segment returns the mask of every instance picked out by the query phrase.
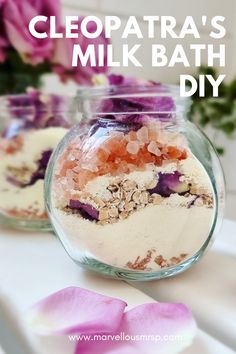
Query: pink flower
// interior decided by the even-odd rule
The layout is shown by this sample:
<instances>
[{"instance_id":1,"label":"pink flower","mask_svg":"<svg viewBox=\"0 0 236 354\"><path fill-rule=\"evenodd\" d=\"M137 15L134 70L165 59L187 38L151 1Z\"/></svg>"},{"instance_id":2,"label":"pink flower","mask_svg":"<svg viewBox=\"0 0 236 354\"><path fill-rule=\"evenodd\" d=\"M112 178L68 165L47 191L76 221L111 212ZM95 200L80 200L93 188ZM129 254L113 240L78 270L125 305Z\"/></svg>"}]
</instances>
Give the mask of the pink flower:
<instances>
[{"instance_id":1,"label":"pink flower","mask_svg":"<svg viewBox=\"0 0 236 354\"><path fill-rule=\"evenodd\" d=\"M68 39L64 38L56 40L56 44L54 56L53 61L55 63L54 70L61 78L63 82L69 78L71 78L80 84L91 85L92 83L91 78L92 80L93 75L107 72L107 45L109 44L109 40L105 36L104 30L99 37L94 39L87 39L80 31L78 39ZM89 44L93 44L95 47L95 55L98 59L98 44L104 45L104 66L99 67L98 65L93 67L88 63L87 67L83 67L79 62L77 68L72 68L72 60L73 48L74 44L79 44L84 54ZM96 30L96 25L94 22L90 22L87 27L88 31L92 33ZM82 19L84 18L79 18L79 29ZM65 33L65 29L61 27L61 31Z\"/></svg>"},{"instance_id":2,"label":"pink flower","mask_svg":"<svg viewBox=\"0 0 236 354\"><path fill-rule=\"evenodd\" d=\"M3 5L5 0L0 0L0 63L5 61L6 57L6 49L9 45L9 43L6 36L3 20Z\"/></svg>"},{"instance_id":3,"label":"pink flower","mask_svg":"<svg viewBox=\"0 0 236 354\"><path fill-rule=\"evenodd\" d=\"M32 307L28 317L28 323L30 323L34 331L42 335L70 334L73 333L90 334L99 332L106 333L112 332L116 330L122 318L126 303L121 300L101 295L88 290L75 287L69 287L47 297Z\"/></svg>"},{"instance_id":4,"label":"pink flower","mask_svg":"<svg viewBox=\"0 0 236 354\"><path fill-rule=\"evenodd\" d=\"M108 337L109 339L105 341L99 338L92 341L83 340L77 344L76 354L141 354L145 353L152 354L175 354L180 352L191 344L196 328L195 323L190 312L185 305L181 304L167 303L152 303L138 306L129 311L125 312L119 327L116 332L113 333L113 337ZM119 336L123 336L124 340L114 340L115 336Z\"/></svg>"},{"instance_id":5,"label":"pink flower","mask_svg":"<svg viewBox=\"0 0 236 354\"><path fill-rule=\"evenodd\" d=\"M46 59L50 59L53 51L53 41L49 38L41 39L37 39L30 34L28 27L29 23L32 18L38 15L51 16L56 16L57 19L61 17L59 11L60 7L59 0L6 0L3 9L3 19L5 26L7 35L12 45L21 55L24 61L31 63L36 65ZM45 32L49 33L49 21L45 22L41 22L37 29L41 32Z\"/></svg>"},{"instance_id":6,"label":"pink flower","mask_svg":"<svg viewBox=\"0 0 236 354\"><path fill-rule=\"evenodd\" d=\"M74 354L141 354L145 353L152 354L176 354L180 352L185 348L191 345L193 339L196 332L196 324L189 309L184 304L164 303L156 303L144 304L125 312L126 303L121 300L102 295L83 289L72 287L60 291L44 299L34 306L30 312L28 318L28 322L35 333L43 335L72 335L78 337L78 342ZM70 354L69 347L67 354ZM91 340L87 339L90 335Z\"/></svg>"}]
</instances>

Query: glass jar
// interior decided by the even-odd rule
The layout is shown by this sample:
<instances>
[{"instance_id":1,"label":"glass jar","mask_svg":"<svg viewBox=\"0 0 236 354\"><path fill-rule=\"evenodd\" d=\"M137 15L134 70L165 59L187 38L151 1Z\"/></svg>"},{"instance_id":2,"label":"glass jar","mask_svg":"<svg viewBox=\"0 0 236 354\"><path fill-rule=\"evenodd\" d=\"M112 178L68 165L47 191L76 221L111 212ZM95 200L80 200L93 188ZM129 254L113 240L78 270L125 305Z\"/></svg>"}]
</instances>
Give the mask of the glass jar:
<instances>
[{"instance_id":1,"label":"glass jar","mask_svg":"<svg viewBox=\"0 0 236 354\"><path fill-rule=\"evenodd\" d=\"M80 90L78 98L79 111L82 112L81 122L70 131L56 149L49 165L45 184L48 212L55 231L71 258L81 266L108 276L131 280L145 280L162 278L176 274L188 268L201 257L210 243L221 222L224 203L224 179L218 157L210 142L200 130L186 119L188 104L178 96L178 88L150 83L145 86L95 88Z\"/></svg>"},{"instance_id":2,"label":"glass jar","mask_svg":"<svg viewBox=\"0 0 236 354\"><path fill-rule=\"evenodd\" d=\"M52 229L45 208L43 192L44 177L48 161L53 150L68 130L70 126L67 109L67 99L54 95L44 95L35 90L31 90L29 93L20 95L4 96L0 98L0 169L0 222L5 225L17 228L33 230L45 230Z\"/></svg>"}]
</instances>

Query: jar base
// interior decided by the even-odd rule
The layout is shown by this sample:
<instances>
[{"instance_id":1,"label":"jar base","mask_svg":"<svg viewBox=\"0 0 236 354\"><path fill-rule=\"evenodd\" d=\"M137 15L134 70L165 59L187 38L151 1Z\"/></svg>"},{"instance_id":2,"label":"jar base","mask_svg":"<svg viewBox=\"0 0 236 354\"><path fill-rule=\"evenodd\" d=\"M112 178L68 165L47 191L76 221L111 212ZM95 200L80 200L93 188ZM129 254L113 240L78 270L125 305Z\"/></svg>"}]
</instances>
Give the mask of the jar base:
<instances>
[{"instance_id":1,"label":"jar base","mask_svg":"<svg viewBox=\"0 0 236 354\"><path fill-rule=\"evenodd\" d=\"M136 271L132 271L124 269L111 266L101 262L94 259L88 258L83 259L83 263L74 259L73 259L76 264L85 269L101 275L103 277L107 278L111 278L119 280L130 281L147 281L158 280L163 278L170 277L176 275L185 271L189 268L200 259L203 252L200 252L195 255L189 259L177 266L166 268L168 269L152 272Z\"/></svg>"},{"instance_id":2,"label":"jar base","mask_svg":"<svg viewBox=\"0 0 236 354\"><path fill-rule=\"evenodd\" d=\"M11 217L0 215L0 225L2 225L7 228L12 228L17 230L28 231L40 231L45 232L52 231L52 227L51 224L49 220L31 220L11 218Z\"/></svg>"}]
</instances>

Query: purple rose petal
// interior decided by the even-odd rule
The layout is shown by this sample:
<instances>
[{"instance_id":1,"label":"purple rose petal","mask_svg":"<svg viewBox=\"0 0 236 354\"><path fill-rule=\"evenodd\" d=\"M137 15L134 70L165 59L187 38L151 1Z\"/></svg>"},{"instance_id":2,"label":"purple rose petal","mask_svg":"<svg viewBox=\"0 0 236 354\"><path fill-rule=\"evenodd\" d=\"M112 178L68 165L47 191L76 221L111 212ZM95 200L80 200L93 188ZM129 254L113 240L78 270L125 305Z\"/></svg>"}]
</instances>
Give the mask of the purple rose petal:
<instances>
[{"instance_id":1,"label":"purple rose petal","mask_svg":"<svg viewBox=\"0 0 236 354\"><path fill-rule=\"evenodd\" d=\"M78 200L73 200L71 199L69 203L69 206L71 209L78 210L83 217L91 221L96 220L98 220L99 214L98 210L89 204L83 203Z\"/></svg>"},{"instance_id":2,"label":"purple rose petal","mask_svg":"<svg viewBox=\"0 0 236 354\"><path fill-rule=\"evenodd\" d=\"M129 122L135 119L136 122L143 123L147 118L147 114L151 117L157 119L172 119L175 115L175 103L171 94L164 96L162 94L164 86L157 82L141 80L131 77L126 77L113 74L108 77L110 85L112 85L111 90L114 94L114 98L103 99L99 108L99 110L104 116L106 112L108 114L107 118L112 118L119 121L125 122ZM125 97L116 96L116 90L114 86L120 87L123 93L128 95ZM155 93L152 96L149 92Z\"/></svg>"},{"instance_id":3,"label":"purple rose petal","mask_svg":"<svg viewBox=\"0 0 236 354\"><path fill-rule=\"evenodd\" d=\"M155 194L153 193L159 194L164 197L168 197L172 194L175 193L179 193L179 194L187 192L189 190L189 186L188 186L183 182L180 181L180 177L183 175L180 172L176 171L173 173L158 173L158 181L157 185L153 188L147 191L151 194Z\"/></svg>"},{"instance_id":4,"label":"purple rose petal","mask_svg":"<svg viewBox=\"0 0 236 354\"><path fill-rule=\"evenodd\" d=\"M52 153L52 150L51 149L44 151L42 154L42 156L40 160L38 162L40 171L42 169L46 169L50 158Z\"/></svg>"},{"instance_id":5,"label":"purple rose petal","mask_svg":"<svg viewBox=\"0 0 236 354\"><path fill-rule=\"evenodd\" d=\"M64 128L69 129L70 127L69 123L60 115L55 115L48 119L48 120L45 125L45 127L60 127Z\"/></svg>"},{"instance_id":6,"label":"purple rose petal","mask_svg":"<svg viewBox=\"0 0 236 354\"><path fill-rule=\"evenodd\" d=\"M66 108L66 101L63 97L56 95L42 95L41 91L32 90L26 94L11 96L7 96L8 105L7 109L11 117L11 121L7 128L1 135L7 138L10 138L17 135L20 131L24 130L35 129L41 129L49 127L55 127L55 126L67 128L71 127L65 116Z\"/></svg>"},{"instance_id":7,"label":"purple rose petal","mask_svg":"<svg viewBox=\"0 0 236 354\"><path fill-rule=\"evenodd\" d=\"M122 75L110 74L108 77L109 83L110 85L114 85L116 86L124 84L124 76Z\"/></svg>"},{"instance_id":8,"label":"purple rose petal","mask_svg":"<svg viewBox=\"0 0 236 354\"><path fill-rule=\"evenodd\" d=\"M23 183L19 181L13 176L7 176L7 181L14 185L18 187L23 188L33 185L39 180L43 180L44 179L47 166L52 153L52 150L47 150L43 152L41 158L38 160L37 165L38 165L37 169L32 175L29 182L25 183Z\"/></svg>"}]
</instances>

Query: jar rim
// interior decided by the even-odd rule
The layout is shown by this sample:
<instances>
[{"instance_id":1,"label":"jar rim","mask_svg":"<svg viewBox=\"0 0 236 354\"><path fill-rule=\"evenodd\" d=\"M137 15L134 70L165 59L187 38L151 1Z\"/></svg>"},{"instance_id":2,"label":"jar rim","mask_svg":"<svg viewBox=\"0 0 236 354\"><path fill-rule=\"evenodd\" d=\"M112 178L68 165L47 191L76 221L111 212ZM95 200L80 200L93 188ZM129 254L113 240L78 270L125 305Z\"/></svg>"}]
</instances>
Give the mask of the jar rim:
<instances>
[{"instance_id":1,"label":"jar rim","mask_svg":"<svg viewBox=\"0 0 236 354\"><path fill-rule=\"evenodd\" d=\"M109 114L116 116L122 114L130 114L131 112L139 114L164 114L168 118L175 113L183 113L189 110L191 100L180 96L179 91L179 85L157 84L151 81L150 84L132 85L117 85L104 86L82 87L77 90L76 101L81 109L82 106L82 111L90 109L94 110L94 114L104 115ZM113 105L115 105L116 111L112 110L108 102L118 103ZM127 108L126 102L129 106L127 111L124 110ZM109 112L107 108L111 109Z\"/></svg>"},{"instance_id":2,"label":"jar rim","mask_svg":"<svg viewBox=\"0 0 236 354\"><path fill-rule=\"evenodd\" d=\"M122 95L138 94L140 95L145 94L145 95L149 94L161 96L171 96L174 98L179 99L189 100L185 98L179 96L179 86L172 84L165 84L150 82L150 85L146 84L128 85L118 85L96 86L84 86L77 89L77 97L80 99L88 99L97 98L104 95L114 95L118 98L121 94L123 98L124 96Z\"/></svg>"}]
</instances>

